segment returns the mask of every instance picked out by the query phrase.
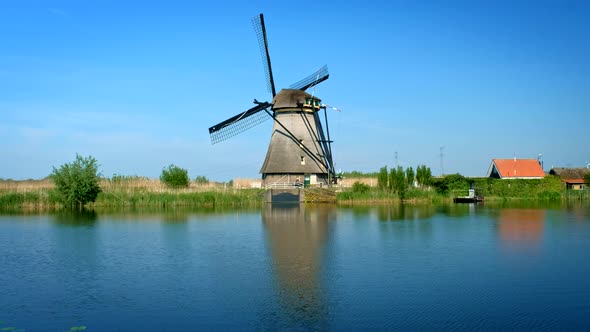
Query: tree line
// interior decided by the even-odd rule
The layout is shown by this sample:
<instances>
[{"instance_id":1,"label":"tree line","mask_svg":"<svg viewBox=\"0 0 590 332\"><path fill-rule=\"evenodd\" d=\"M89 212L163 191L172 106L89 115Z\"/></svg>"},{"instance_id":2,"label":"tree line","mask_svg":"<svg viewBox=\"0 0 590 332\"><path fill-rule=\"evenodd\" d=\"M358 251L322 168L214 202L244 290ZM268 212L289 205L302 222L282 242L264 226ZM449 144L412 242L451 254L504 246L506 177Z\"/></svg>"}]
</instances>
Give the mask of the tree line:
<instances>
[{"instance_id":1,"label":"tree line","mask_svg":"<svg viewBox=\"0 0 590 332\"><path fill-rule=\"evenodd\" d=\"M401 166L394 168L393 167L388 171L387 166L381 167L377 175L378 188L384 191L389 191L398 194L400 198L404 198L409 188L417 187L422 188L429 187L432 183L432 173L430 168L424 165L418 165L415 172L411 166L405 169Z\"/></svg>"},{"instance_id":2,"label":"tree line","mask_svg":"<svg viewBox=\"0 0 590 332\"><path fill-rule=\"evenodd\" d=\"M88 203L95 202L98 195L101 191L99 183L101 175L98 169L99 165L96 159L91 156L85 157L78 154L73 162L63 164L59 168L53 167L50 178L54 181L59 200L65 207L73 209L81 209ZM190 181L187 170L172 164L162 169L160 180L166 185L171 188L185 188L189 187ZM210 181L204 176L197 176L195 182L202 185L206 184ZM122 181L127 177L119 175L113 175L113 181Z\"/></svg>"}]
</instances>

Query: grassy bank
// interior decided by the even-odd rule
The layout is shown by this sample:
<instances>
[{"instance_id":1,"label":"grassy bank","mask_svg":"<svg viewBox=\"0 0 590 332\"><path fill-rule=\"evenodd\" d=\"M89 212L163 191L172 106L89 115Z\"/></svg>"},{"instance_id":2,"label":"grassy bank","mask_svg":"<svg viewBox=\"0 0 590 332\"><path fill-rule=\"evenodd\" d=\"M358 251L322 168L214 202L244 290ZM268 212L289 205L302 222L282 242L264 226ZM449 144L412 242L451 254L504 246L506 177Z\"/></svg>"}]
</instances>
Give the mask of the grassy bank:
<instances>
[{"instance_id":1,"label":"grassy bank","mask_svg":"<svg viewBox=\"0 0 590 332\"><path fill-rule=\"evenodd\" d=\"M422 188L411 187L400 194L387 189L380 189L376 187L370 187L363 183L357 184L338 193L337 202L349 203L392 202L423 203L430 203L435 204L452 202L453 198L459 196L466 196L471 185L475 187L477 195L484 196L486 202L523 201L590 201L590 190L575 191L566 189L564 184L558 177L548 176L542 179L535 179L527 180L523 179L505 180L486 178L466 178L459 175L450 175L443 178L434 179L429 186Z\"/></svg>"},{"instance_id":2,"label":"grassy bank","mask_svg":"<svg viewBox=\"0 0 590 332\"><path fill-rule=\"evenodd\" d=\"M400 198L398 194L385 192L375 189L368 193L357 193L350 191L346 191L337 193L337 202L345 204L386 203L398 203L423 204L439 204L452 203L454 196L451 194L442 194L435 191L412 190L408 192L404 199ZM485 196L485 202L494 203L523 201L558 202L572 202L577 201L590 202L590 190L580 191L568 191L564 190L560 192L543 193L535 195L515 196L504 195L500 196L496 195L491 195ZM457 195L466 195L466 193L461 192Z\"/></svg>"},{"instance_id":3,"label":"grassy bank","mask_svg":"<svg viewBox=\"0 0 590 332\"><path fill-rule=\"evenodd\" d=\"M478 194L485 196L486 202L499 202L524 200L533 201L590 201L590 190L578 191L566 190L559 178L551 177L535 180L470 179L454 176L435 181L431 186L424 188L410 188L401 195L386 189L382 190L364 183L347 187L337 188L336 201L341 204L392 203L432 204L451 203L454 196L466 195L472 181ZM88 207L139 207L254 207L261 206L264 201L264 189L235 189L225 184L198 184L192 181L188 188L176 189L168 188L158 180L141 177L119 177L111 179L102 179L100 183L101 192L95 202ZM0 208L24 209L57 209L61 208L58 194L51 180L42 180L12 181L0 180Z\"/></svg>"},{"instance_id":4,"label":"grassy bank","mask_svg":"<svg viewBox=\"0 0 590 332\"><path fill-rule=\"evenodd\" d=\"M263 193L259 190L238 190L234 191L227 191L181 192L183 191L169 192L162 192L140 191L135 192L119 191L105 191L100 193L95 202L90 204L89 207L134 207L157 206L162 207L187 206L213 207L217 206L240 207L256 205L260 205L263 201ZM9 208L26 207L24 208L56 209L61 207L56 191L53 189L45 189L34 192L0 192L0 207Z\"/></svg>"},{"instance_id":5,"label":"grassy bank","mask_svg":"<svg viewBox=\"0 0 590 332\"><path fill-rule=\"evenodd\" d=\"M367 191L356 191L352 188L338 192L336 197L337 202L346 204L361 203L398 203L402 202L407 203L431 203L435 204L453 201L451 196L440 194L431 189L414 189L408 190L402 199L398 193L396 193L384 190L380 190L377 188L371 188Z\"/></svg>"},{"instance_id":6,"label":"grassy bank","mask_svg":"<svg viewBox=\"0 0 590 332\"><path fill-rule=\"evenodd\" d=\"M168 192L137 191L133 192L123 191L106 191L99 194L94 206L110 207L121 206L160 206L164 207L171 206L203 206L207 207L222 206L232 207L258 205L263 202L263 191L254 189L235 190L194 191L190 191L172 190Z\"/></svg>"},{"instance_id":7,"label":"grassy bank","mask_svg":"<svg viewBox=\"0 0 590 332\"><path fill-rule=\"evenodd\" d=\"M209 184L199 185L192 183L189 187L180 189L172 189L167 187L158 180L149 179L140 177L130 177L123 179L119 178L113 179L103 179L100 183L101 190L95 202L90 204L89 207L168 207L178 206L195 207L212 207L219 206L236 207L257 206L263 204L263 190L257 189L246 189L238 190L222 185ZM50 180L29 180L27 181L0 181L0 208L19 208L58 209L62 207L60 202L58 193Z\"/></svg>"}]
</instances>

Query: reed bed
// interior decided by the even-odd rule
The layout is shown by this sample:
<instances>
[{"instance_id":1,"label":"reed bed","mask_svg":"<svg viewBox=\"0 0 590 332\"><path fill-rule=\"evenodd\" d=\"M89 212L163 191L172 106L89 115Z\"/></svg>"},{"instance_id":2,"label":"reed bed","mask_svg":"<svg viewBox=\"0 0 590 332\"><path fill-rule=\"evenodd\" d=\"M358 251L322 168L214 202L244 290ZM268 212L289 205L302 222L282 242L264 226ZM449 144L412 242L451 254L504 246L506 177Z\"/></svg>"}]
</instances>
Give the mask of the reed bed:
<instances>
[{"instance_id":1,"label":"reed bed","mask_svg":"<svg viewBox=\"0 0 590 332\"><path fill-rule=\"evenodd\" d=\"M137 207L146 206L159 206L163 207L178 206L205 207L225 206L240 207L245 207L263 203L263 192L259 190L221 191L223 190L209 191L190 191L190 189L180 189L176 191L172 190L158 192L146 190L128 191L103 191L98 196L94 206L110 207L123 206L133 206Z\"/></svg>"},{"instance_id":2,"label":"reed bed","mask_svg":"<svg viewBox=\"0 0 590 332\"><path fill-rule=\"evenodd\" d=\"M590 189L586 189L584 190L568 190L564 196L566 197L568 201L590 201Z\"/></svg>"},{"instance_id":3,"label":"reed bed","mask_svg":"<svg viewBox=\"0 0 590 332\"><path fill-rule=\"evenodd\" d=\"M170 188L157 179L133 176L115 176L111 178L102 178L99 183L101 190L95 202L89 206L94 207L119 207L123 206L140 207L161 207L184 206L195 207L199 206L208 207L222 206L241 207L261 205L263 201L263 189L247 189L237 190L226 184L221 184L212 182L204 184L193 182L186 188ZM61 207L58 193L51 179L29 180L24 181L0 180L0 208L52 209Z\"/></svg>"},{"instance_id":4,"label":"reed bed","mask_svg":"<svg viewBox=\"0 0 590 332\"><path fill-rule=\"evenodd\" d=\"M190 182L188 187L184 188L171 188L158 179L153 179L145 177L133 176L115 176L109 179L105 178L101 179L99 183L101 190L105 191L131 192L135 192L139 190L145 190L160 193L175 193L180 192L189 193L194 192L215 191L227 189L229 185L214 182L204 183L204 184L193 181Z\"/></svg>"},{"instance_id":5,"label":"reed bed","mask_svg":"<svg viewBox=\"0 0 590 332\"><path fill-rule=\"evenodd\" d=\"M44 189L51 189L55 188L54 182L48 178L40 180L32 180L32 179L20 181L14 180L0 180L0 192L10 191L23 192L33 192L38 191Z\"/></svg>"},{"instance_id":6,"label":"reed bed","mask_svg":"<svg viewBox=\"0 0 590 332\"><path fill-rule=\"evenodd\" d=\"M170 188L158 179L136 176L114 176L110 178L102 178L99 183L102 191L91 206L98 207L172 207L176 206L195 207L252 207L261 206L264 201L264 191L255 180L243 179L236 179L232 186L225 183L198 183L193 180L187 188ZM41 209L61 209L59 196L51 179L46 178L41 180L28 180L20 181L0 179L0 208ZM372 179L360 179L372 188L365 192L355 192L348 188L349 182L360 180L355 178L341 184L336 196L336 201L345 204L387 203L392 204L401 202L408 203L424 203L438 204L452 201L452 194L440 194L433 190L421 189L410 189L403 200L395 194L372 187ZM519 200L548 200L566 202L590 202L590 190L575 191L569 190L554 191L550 196L538 194L536 185L534 194L512 193L499 194L490 192L485 195L486 202L495 202Z\"/></svg>"}]
</instances>

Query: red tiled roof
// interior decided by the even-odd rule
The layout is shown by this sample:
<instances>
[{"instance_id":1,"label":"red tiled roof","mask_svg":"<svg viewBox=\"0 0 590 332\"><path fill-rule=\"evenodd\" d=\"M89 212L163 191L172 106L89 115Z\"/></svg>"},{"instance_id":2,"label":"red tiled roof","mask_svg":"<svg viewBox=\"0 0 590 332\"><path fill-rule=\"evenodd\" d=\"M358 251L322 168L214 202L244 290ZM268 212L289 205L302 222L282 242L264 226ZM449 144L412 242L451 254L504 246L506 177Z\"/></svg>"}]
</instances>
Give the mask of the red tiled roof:
<instances>
[{"instance_id":1,"label":"red tiled roof","mask_svg":"<svg viewBox=\"0 0 590 332\"><path fill-rule=\"evenodd\" d=\"M494 163L499 173L502 178L519 177L544 177L545 174L540 165L537 159L493 159L493 163Z\"/></svg>"},{"instance_id":2,"label":"red tiled roof","mask_svg":"<svg viewBox=\"0 0 590 332\"><path fill-rule=\"evenodd\" d=\"M570 184L584 184L585 182L585 180L583 179L562 179L563 182Z\"/></svg>"}]
</instances>

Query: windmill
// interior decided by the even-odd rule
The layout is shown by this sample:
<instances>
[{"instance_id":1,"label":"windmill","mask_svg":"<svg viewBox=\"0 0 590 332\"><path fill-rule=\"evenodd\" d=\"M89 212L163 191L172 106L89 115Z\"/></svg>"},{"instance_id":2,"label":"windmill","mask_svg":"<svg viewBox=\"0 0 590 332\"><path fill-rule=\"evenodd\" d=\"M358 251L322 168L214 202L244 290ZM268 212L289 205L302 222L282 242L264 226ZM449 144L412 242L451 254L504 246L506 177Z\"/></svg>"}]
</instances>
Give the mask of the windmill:
<instances>
[{"instance_id":1,"label":"windmill","mask_svg":"<svg viewBox=\"0 0 590 332\"><path fill-rule=\"evenodd\" d=\"M271 102L260 102L254 99L255 106L209 128L212 144L218 143L245 131L267 120L272 118L274 122L271 137L266 156L260 171L265 186L269 187L288 184L294 184L303 181L310 184L327 185L335 181L335 174L327 119L326 105L322 105L320 99L305 91L329 78L327 66L323 66L316 72L284 89L276 93L265 28L263 13L251 19L257 35L267 82L267 87L273 98ZM319 114L322 109L324 113L325 131Z\"/></svg>"}]
</instances>

